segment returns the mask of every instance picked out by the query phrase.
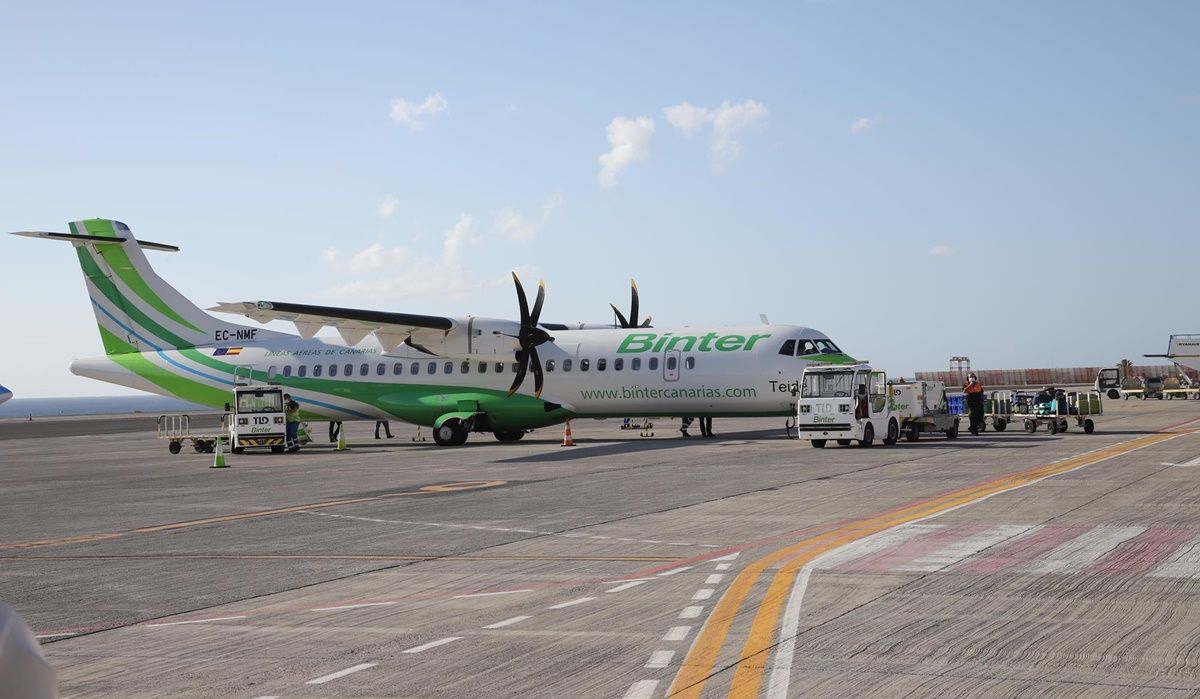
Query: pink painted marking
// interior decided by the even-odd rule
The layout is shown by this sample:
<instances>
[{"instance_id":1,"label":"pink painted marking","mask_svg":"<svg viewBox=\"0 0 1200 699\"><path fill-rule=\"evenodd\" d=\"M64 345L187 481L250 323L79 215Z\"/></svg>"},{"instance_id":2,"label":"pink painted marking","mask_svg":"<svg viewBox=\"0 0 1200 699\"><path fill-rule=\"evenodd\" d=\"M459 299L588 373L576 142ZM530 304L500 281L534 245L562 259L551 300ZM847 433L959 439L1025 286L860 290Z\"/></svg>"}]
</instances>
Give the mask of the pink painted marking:
<instances>
[{"instance_id":1,"label":"pink painted marking","mask_svg":"<svg viewBox=\"0 0 1200 699\"><path fill-rule=\"evenodd\" d=\"M1039 531L1011 542L998 548L991 555L967 561L956 568L956 572L961 572L991 574L1002 573L1018 565L1032 560L1089 530L1087 526L1047 526Z\"/></svg>"},{"instance_id":2,"label":"pink painted marking","mask_svg":"<svg viewBox=\"0 0 1200 699\"><path fill-rule=\"evenodd\" d=\"M938 550L947 545L979 532L986 528L983 524L970 524L939 531L913 539L894 547L850 562L837 569L848 571L866 571L881 572L909 563L916 559Z\"/></svg>"},{"instance_id":3,"label":"pink painted marking","mask_svg":"<svg viewBox=\"0 0 1200 699\"><path fill-rule=\"evenodd\" d=\"M1112 551L1081 572L1085 574L1100 574L1134 576L1141 575L1158 566L1185 543L1195 537L1196 531L1164 528L1151 528L1139 535L1120 544Z\"/></svg>"}]
</instances>

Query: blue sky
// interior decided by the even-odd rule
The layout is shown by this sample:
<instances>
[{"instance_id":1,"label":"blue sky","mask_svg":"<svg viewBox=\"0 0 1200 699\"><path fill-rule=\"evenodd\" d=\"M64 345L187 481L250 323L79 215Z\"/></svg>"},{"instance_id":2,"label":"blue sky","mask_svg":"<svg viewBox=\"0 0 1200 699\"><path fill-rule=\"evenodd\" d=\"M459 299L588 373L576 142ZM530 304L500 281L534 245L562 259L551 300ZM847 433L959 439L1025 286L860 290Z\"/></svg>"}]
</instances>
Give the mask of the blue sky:
<instances>
[{"instance_id":1,"label":"blue sky","mask_svg":"<svg viewBox=\"0 0 1200 699\"><path fill-rule=\"evenodd\" d=\"M546 319L608 321L607 303L627 304L627 280L634 276L657 325L757 323L758 314L822 329L850 352L897 373L944 368L950 355L969 354L977 368L1092 365L1164 350L1168 333L1200 331L1191 272L1200 220L1200 6L1193 3L912 3L831 1L766 4L664 3L343 3L337 7L291 3L26 3L7 7L0 53L0 230L65 230L69 220L101 215L125 221L142 238L179 244L182 254L150 254L159 273L200 304L261 298L450 315L515 316L509 270L548 284ZM78 269L66 246L5 236L0 241L0 299L7 321L0 349L0 382L24 396L111 394L122 390L69 375L68 360L102 352Z\"/></svg>"}]
</instances>

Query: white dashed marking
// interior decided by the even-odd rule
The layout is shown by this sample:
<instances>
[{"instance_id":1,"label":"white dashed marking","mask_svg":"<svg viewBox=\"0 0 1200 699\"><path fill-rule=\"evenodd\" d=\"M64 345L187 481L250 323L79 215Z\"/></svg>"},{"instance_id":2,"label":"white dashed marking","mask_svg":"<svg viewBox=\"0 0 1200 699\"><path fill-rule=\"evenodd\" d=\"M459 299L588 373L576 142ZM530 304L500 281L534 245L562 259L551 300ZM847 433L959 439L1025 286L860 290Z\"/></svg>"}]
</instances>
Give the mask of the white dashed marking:
<instances>
[{"instance_id":1,"label":"white dashed marking","mask_svg":"<svg viewBox=\"0 0 1200 699\"><path fill-rule=\"evenodd\" d=\"M588 602L594 600L596 597L584 597L549 606L548 609L556 610L565 608Z\"/></svg>"},{"instance_id":2,"label":"white dashed marking","mask_svg":"<svg viewBox=\"0 0 1200 699\"><path fill-rule=\"evenodd\" d=\"M720 571L724 571L728 570L732 567L732 563L721 563L716 566L716 570Z\"/></svg>"},{"instance_id":3,"label":"white dashed marking","mask_svg":"<svg viewBox=\"0 0 1200 699\"><path fill-rule=\"evenodd\" d=\"M229 620L244 619L246 615L235 616L212 618L191 620L172 622L168 622L145 624L146 627L157 627L178 625L204 623Z\"/></svg>"},{"instance_id":4,"label":"white dashed marking","mask_svg":"<svg viewBox=\"0 0 1200 699\"><path fill-rule=\"evenodd\" d=\"M654 691L658 684L658 680L643 680L633 684L622 699L650 699L653 695Z\"/></svg>"},{"instance_id":5,"label":"white dashed marking","mask_svg":"<svg viewBox=\"0 0 1200 699\"><path fill-rule=\"evenodd\" d=\"M531 618L531 616L526 615L524 616L517 616L489 625L481 627L487 629L496 629L509 626Z\"/></svg>"},{"instance_id":6,"label":"white dashed marking","mask_svg":"<svg viewBox=\"0 0 1200 699\"><path fill-rule=\"evenodd\" d=\"M715 573L708 576L705 581L705 584L710 585L715 585L721 583L721 582L725 576L719 573Z\"/></svg>"},{"instance_id":7,"label":"white dashed marking","mask_svg":"<svg viewBox=\"0 0 1200 699\"><path fill-rule=\"evenodd\" d=\"M714 589L708 588L701 588L695 592L695 593L692 597L693 600L706 600L712 597L715 591Z\"/></svg>"},{"instance_id":8,"label":"white dashed marking","mask_svg":"<svg viewBox=\"0 0 1200 699\"><path fill-rule=\"evenodd\" d=\"M671 628L663 638L664 641L680 641L685 640L692 626L676 626Z\"/></svg>"},{"instance_id":9,"label":"white dashed marking","mask_svg":"<svg viewBox=\"0 0 1200 699\"><path fill-rule=\"evenodd\" d=\"M620 592L633 587L644 584L647 580L632 580L634 581L627 582L605 591L608 593L613 593Z\"/></svg>"},{"instance_id":10,"label":"white dashed marking","mask_svg":"<svg viewBox=\"0 0 1200 699\"><path fill-rule=\"evenodd\" d=\"M678 618L685 619L692 619L697 618L703 613L703 606L687 606L681 612Z\"/></svg>"},{"instance_id":11,"label":"white dashed marking","mask_svg":"<svg viewBox=\"0 0 1200 699\"><path fill-rule=\"evenodd\" d=\"M668 650L660 650L654 652L649 660L645 665L646 668L655 669L659 669L667 667L675 652Z\"/></svg>"},{"instance_id":12,"label":"white dashed marking","mask_svg":"<svg viewBox=\"0 0 1200 699\"><path fill-rule=\"evenodd\" d=\"M387 602L364 603L315 608L310 609L310 611L328 611L363 608L369 607L386 606L394 605L396 602L391 601Z\"/></svg>"},{"instance_id":13,"label":"white dashed marking","mask_svg":"<svg viewBox=\"0 0 1200 699\"><path fill-rule=\"evenodd\" d=\"M495 592L456 595L454 599L483 597L515 594L520 593L531 592L534 590L528 589L520 589L518 590L501 591Z\"/></svg>"},{"instance_id":14,"label":"white dashed marking","mask_svg":"<svg viewBox=\"0 0 1200 699\"><path fill-rule=\"evenodd\" d=\"M447 637L401 651L402 653L409 654L413 654L418 653L450 643L460 639L462 637Z\"/></svg>"},{"instance_id":15,"label":"white dashed marking","mask_svg":"<svg viewBox=\"0 0 1200 699\"><path fill-rule=\"evenodd\" d=\"M311 685L319 685L375 666L377 663L363 663L307 681L306 684Z\"/></svg>"},{"instance_id":16,"label":"white dashed marking","mask_svg":"<svg viewBox=\"0 0 1200 699\"><path fill-rule=\"evenodd\" d=\"M682 567L676 568L670 570L658 573L657 575L661 577L665 577L669 576L692 569L692 566L686 566Z\"/></svg>"}]
</instances>

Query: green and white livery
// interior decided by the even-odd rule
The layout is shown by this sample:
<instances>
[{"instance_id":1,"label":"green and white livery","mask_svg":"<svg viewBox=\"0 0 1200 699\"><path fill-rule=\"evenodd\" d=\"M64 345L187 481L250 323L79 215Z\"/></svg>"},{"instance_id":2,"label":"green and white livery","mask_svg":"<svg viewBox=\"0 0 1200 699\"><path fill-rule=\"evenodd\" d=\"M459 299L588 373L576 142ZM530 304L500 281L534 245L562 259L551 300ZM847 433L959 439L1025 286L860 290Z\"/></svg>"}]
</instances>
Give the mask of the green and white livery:
<instances>
[{"instance_id":1,"label":"green and white livery","mask_svg":"<svg viewBox=\"0 0 1200 699\"><path fill-rule=\"evenodd\" d=\"M462 444L471 432L491 432L502 441L518 439L528 430L582 417L711 415L716 417L793 415L795 389L804 367L814 362L853 363L824 333L790 324L716 328L622 328L584 324L566 325L539 322L545 289L540 286L531 310L516 275L520 320L431 316L263 301L220 304L209 310L241 314L257 321L284 320L295 324L297 335L219 320L192 303L154 273L142 250L178 250L173 246L136 239L125 224L103 218L70 223L70 233L22 232L18 235L65 241L75 248L106 355L72 362L72 373L219 408L229 401L235 378L284 385L301 405L304 420L396 419L432 427L438 444ZM324 326L336 329L339 338L315 336Z\"/></svg>"}]
</instances>

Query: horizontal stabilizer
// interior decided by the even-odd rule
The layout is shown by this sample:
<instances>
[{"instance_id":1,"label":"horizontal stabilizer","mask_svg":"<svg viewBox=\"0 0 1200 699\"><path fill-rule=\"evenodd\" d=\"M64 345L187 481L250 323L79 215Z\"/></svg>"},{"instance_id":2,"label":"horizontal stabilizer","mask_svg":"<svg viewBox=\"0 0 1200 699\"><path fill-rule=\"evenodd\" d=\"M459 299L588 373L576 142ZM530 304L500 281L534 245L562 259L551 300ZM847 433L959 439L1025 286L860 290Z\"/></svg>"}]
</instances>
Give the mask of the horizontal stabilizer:
<instances>
[{"instance_id":1,"label":"horizontal stabilizer","mask_svg":"<svg viewBox=\"0 0 1200 699\"><path fill-rule=\"evenodd\" d=\"M11 232L12 235L44 239L108 244L128 242L129 238L106 236L65 233L38 231ZM179 247L172 245L143 240L134 240L140 248L172 252L179 252Z\"/></svg>"}]
</instances>

